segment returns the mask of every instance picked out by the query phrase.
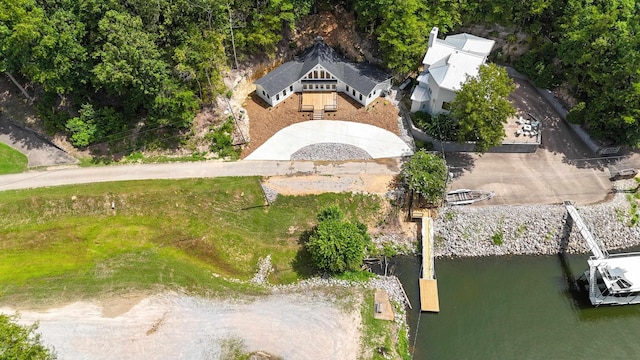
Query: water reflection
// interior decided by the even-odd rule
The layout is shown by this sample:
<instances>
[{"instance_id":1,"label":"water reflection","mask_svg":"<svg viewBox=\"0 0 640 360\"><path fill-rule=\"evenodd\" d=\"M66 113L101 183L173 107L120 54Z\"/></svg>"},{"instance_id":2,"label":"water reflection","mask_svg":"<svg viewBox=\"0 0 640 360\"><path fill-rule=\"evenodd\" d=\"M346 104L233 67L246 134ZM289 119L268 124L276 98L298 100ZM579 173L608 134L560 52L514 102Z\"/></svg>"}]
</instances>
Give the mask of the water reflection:
<instances>
[{"instance_id":1,"label":"water reflection","mask_svg":"<svg viewBox=\"0 0 640 360\"><path fill-rule=\"evenodd\" d=\"M415 359L447 359L451 358L498 359L581 359L605 357L612 358L636 358L640 350L640 343L635 339L640 332L640 305L594 308L590 303L586 289L582 288L577 280L587 268L587 255L560 254L553 256L523 256L457 259L441 259L436 261L441 312L437 314L419 313L418 275L421 263L418 256L391 258L389 268L401 280L414 307L407 315L410 328L410 344L415 343Z\"/></svg>"}]
</instances>

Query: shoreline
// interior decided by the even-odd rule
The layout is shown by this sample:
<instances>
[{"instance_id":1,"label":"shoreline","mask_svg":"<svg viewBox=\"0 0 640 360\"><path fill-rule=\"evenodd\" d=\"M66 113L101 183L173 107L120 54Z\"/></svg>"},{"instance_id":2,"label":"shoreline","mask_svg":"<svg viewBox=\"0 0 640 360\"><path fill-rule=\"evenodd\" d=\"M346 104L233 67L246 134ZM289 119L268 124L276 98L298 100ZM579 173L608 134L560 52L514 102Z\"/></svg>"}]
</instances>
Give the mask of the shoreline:
<instances>
[{"instance_id":1,"label":"shoreline","mask_svg":"<svg viewBox=\"0 0 640 360\"><path fill-rule=\"evenodd\" d=\"M567 212L564 205L507 205L503 206L469 207L448 207L440 211L434 222L435 230L435 258L454 258L514 255L554 255L564 251L568 253L590 253L586 243L575 226L567 226ZM632 225L634 216L629 201L624 193L617 193L608 201L590 205L576 206L580 215L590 228L593 235L601 240L607 250L622 249L640 245L640 224ZM501 244L497 244L493 241L503 240Z\"/></svg>"}]
</instances>

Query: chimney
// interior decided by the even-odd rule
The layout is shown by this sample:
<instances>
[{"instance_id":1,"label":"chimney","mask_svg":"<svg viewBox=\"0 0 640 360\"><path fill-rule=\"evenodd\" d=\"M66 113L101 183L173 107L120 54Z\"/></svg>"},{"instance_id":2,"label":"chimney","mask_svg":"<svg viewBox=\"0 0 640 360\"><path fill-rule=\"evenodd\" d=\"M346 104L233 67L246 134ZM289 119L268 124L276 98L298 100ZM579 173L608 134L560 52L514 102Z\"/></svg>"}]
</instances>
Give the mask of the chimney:
<instances>
[{"instance_id":1,"label":"chimney","mask_svg":"<svg viewBox=\"0 0 640 360\"><path fill-rule=\"evenodd\" d=\"M433 27L429 35L428 48L431 48L437 38L438 32L438 27Z\"/></svg>"}]
</instances>

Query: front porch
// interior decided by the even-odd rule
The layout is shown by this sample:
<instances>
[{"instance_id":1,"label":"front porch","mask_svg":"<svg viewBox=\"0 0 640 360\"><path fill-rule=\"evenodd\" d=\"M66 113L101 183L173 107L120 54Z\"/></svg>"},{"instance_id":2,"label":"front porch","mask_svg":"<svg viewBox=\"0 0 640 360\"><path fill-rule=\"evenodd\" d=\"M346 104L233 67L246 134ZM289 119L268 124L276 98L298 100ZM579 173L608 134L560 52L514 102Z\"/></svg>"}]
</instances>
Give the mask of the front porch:
<instances>
[{"instance_id":1,"label":"front porch","mask_svg":"<svg viewBox=\"0 0 640 360\"><path fill-rule=\"evenodd\" d=\"M299 110L301 112L316 112L321 111L326 112L333 111L337 111L338 107L338 99L337 92L317 92L302 92L300 97Z\"/></svg>"}]
</instances>

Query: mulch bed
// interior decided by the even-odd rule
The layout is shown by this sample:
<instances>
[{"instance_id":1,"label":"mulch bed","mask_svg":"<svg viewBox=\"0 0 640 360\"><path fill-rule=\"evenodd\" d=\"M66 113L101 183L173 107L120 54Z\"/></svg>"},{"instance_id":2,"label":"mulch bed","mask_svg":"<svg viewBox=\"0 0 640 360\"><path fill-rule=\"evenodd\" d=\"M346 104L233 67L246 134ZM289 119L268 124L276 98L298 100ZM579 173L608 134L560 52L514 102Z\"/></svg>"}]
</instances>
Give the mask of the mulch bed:
<instances>
[{"instance_id":1,"label":"mulch bed","mask_svg":"<svg viewBox=\"0 0 640 360\"><path fill-rule=\"evenodd\" d=\"M312 119L312 112L298 112L300 93L296 93L275 107L271 107L260 98L254 91L247 98L245 107L249 116L250 123L249 128L250 142L242 151L240 158L244 158L265 142L277 132L290 125ZM383 98L378 98L366 108L344 94L338 93L338 112L326 112L324 120L334 120L351 121L374 125L399 135L398 120L399 112L398 108Z\"/></svg>"}]
</instances>

